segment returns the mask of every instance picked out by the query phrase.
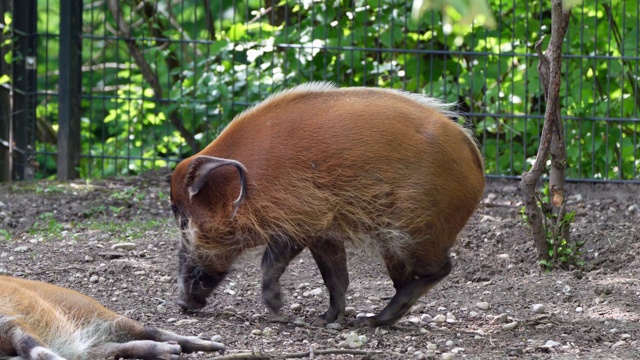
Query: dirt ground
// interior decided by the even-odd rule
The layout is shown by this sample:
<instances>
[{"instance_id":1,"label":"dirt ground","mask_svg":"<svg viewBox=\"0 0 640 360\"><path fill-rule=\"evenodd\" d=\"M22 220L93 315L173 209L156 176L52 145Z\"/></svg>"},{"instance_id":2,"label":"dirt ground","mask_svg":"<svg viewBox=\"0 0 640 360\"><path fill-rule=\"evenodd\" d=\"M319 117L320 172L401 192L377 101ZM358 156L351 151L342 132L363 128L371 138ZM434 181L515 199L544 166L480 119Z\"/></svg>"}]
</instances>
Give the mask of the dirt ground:
<instances>
[{"instance_id":1,"label":"dirt ground","mask_svg":"<svg viewBox=\"0 0 640 360\"><path fill-rule=\"evenodd\" d=\"M484 199L453 250L454 271L395 326L378 329L339 327L328 330L307 325L328 307L328 294L310 254L306 251L292 263L282 279L286 313L292 318L289 324L271 323L260 296L260 248L241 258L202 311L194 314L183 314L175 304L177 263L175 245L179 235L169 208L167 173L156 172L133 178L66 183L42 182L0 184L0 273L50 282L86 293L112 309L144 323L188 335L212 338L225 344L229 355L250 352L277 355L312 352L315 359L376 358L438 359L442 358L639 359L640 351L640 186L571 184L569 209L578 212L571 236L583 242L584 267L541 273L536 265L534 250L519 214L521 200L517 182L488 181ZM347 303L350 317L378 312L393 294L393 288L379 261L356 249L349 249L350 284ZM187 354L188 359L212 359L221 354ZM366 355L338 354L340 350L370 352Z\"/></svg>"}]
</instances>

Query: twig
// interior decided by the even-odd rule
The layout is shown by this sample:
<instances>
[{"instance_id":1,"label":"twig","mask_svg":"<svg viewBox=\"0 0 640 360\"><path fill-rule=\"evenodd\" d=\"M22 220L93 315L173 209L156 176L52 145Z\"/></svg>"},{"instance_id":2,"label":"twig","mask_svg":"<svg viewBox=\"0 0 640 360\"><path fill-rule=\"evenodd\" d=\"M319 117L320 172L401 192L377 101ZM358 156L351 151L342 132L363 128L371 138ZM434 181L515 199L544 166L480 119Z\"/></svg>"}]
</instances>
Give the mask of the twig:
<instances>
[{"instance_id":1,"label":"twig","mask_svg":"<svg viewBox=\"0 0 640 360\"><path fill-rule=\"evenodd\" d=\"M343 349L333 349L315 350L311 349L310 351L294 353L283 353L275 354L251 351L246 351L214 357L212 360L227 360L250 359L274 359L297 358L305 358L317 355L360 355L364 356L379 355L386 355L386 357L394 356L397 357L403 357L403 354L387 351L365 350Z\"/></svg>"}]
</instances>

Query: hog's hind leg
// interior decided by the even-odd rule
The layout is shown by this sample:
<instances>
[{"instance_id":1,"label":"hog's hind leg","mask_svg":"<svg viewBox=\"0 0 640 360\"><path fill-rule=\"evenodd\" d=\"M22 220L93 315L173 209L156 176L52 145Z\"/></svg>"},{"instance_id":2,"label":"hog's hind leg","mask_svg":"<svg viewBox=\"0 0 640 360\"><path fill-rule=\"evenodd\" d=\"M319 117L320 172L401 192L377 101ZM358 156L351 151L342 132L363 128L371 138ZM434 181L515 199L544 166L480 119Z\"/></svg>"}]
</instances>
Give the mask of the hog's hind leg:
<instances>
[{"instance_id":1,"label":"hog's hind leg","mask_svg":"<svg viewBox=\"0 0 640 360\"><path fill-rule=\"evenodd\" d=\"M13 317L0 315L0 355L17 356L10 359L33 360L66 360L55 354L40 341L37 336L33 335L28 326L15 320Z\"/></svg>"},{"instance_id":2,"label":"hog's hind leg","mask_svg":"<svg viewBox=\"0 0 640 360\"><path fill-rule=\"evenodd\" d=\"M448 257L436 271L430 270L428 266L423 269L419 266L414 266L406 272L400 270L401 265L387 262L387 269L396 289L396 293L387 305L378 315L366 318L356 319L352 324L356 326L362 326L366 325L374 327L388 325L392 325L409 312L416 301L430 290L450 273L452 269L452 264L450 258Z\"/></svg>"}]
</instances>

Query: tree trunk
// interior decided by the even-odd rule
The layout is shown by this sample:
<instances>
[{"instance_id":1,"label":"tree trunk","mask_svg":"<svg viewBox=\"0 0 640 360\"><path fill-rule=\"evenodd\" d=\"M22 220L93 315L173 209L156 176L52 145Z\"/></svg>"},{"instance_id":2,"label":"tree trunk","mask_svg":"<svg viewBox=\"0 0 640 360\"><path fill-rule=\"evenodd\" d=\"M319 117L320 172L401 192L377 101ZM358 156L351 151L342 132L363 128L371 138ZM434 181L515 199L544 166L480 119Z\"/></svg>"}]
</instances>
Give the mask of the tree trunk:
<instances>
[{"instance_id":1,"label":"tree trunk","mask_svg":"<svg viewBox=\"0 0 640 360\"><path fill-rule=\"evenodd\" d=\"M555 240L559 240L564 237L568 242L569 224L562 221L565 213L565 194L564 190L566 159L566 152L561 119L559 89L561 84L562 44L567 30L570 13L570 9L563 9L562 0L552 0L552 13L551 38L547 49L543 55L541 51L541 40L537 42L535 47L539 57L538 70L541 78L547 104L541 138L537 156L531 170L523 175L521 183L525 207L525 212L531 229L533 241L538 254L538 259L550 262L551 258L547 241L549 235ZM545 208L546 204L539 198L536 187L551 153L551 166L549 180L549 208Z\"/></svg>"}]
</instances>

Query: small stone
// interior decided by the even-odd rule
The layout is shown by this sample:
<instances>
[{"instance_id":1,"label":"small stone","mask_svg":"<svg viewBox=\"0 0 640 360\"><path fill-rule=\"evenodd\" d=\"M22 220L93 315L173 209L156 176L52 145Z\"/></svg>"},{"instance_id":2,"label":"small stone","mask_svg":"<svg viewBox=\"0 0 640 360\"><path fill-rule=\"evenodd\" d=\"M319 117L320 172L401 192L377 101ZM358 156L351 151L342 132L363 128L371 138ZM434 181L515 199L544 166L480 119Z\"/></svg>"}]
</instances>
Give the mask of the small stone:
<instances>
[{"instance_id":1,"label":"small stone","mask_svg":"<svg viewBox=\"0 0 640 360\"><path fill-rule=\"evenodd\" d=\"M122 243L118 243L111 246L111 249L114 250L119 250L130 251L135 249L137 244L128 242L124 242Z\"/></svg>"},{"instance_id":2,"label":"small stone","mask_svg":"<svg viewBox=\"0 0 640 360\"><path fill-rule=\"evenodd\" d=\"M440 313L433 318L433 322L438 323L442 323L446 322L446 317Z\"/></svg>"},{"instance_id":3,"label":"small stone","mask_svg":"<svg viewBox=\"0 0 640 360\"><path fill-rule=\"evenodd\" d=\"M445 344L445 346L450 347L454 345L454 342L452 340L448 340Z\"/></svg>"},{"instance_id":4,"label":"small stone","mask_svg":"<svg viewBox=\"0 0 640 360\"><path fill-rule=\"evenodd\" d=\"M87 254L84 258L84 261L87 262L92 262L94 261L93 257L92 257L88 255Z\"/></svg>"},{"instance_id":5,"label":"small stone","mask_svg":"<svg viewBox=\"0 0 640 360\"><path fill-rule=\"evenodd\" d=\"M262 335L267 336L269 336L273 334L273 329L270 327L265 327L262 331Z\"/></svg>"},{"instance_id":6,"label":"small stone","mask_svg":"<svg viewBox=\"0 0 640 360\"><path fill-rule=\"evenodd\" d=\"M576 307L575 312L580 313L584 312L583 311L583 308L581 307Z\"/></svg>"},{"instance_id":7,"label":"small stone","mask_svg":"<svg viewBox=\"0 0 640 360\"><path fill-rule=\"evenodd\" d=\"M92 283L98 283L99 281L99 277L95 275L94 275L90 277L89 281Z\"/></svg>"},{"instance_id":8,"label":"small stone","mask_svg":"<svg viewBox=\"0 0 640 360\"><path fill-rule=\"evenodd\" d=\"M177 321L177 319L175 318L171 318L167 319L168 324L169 323L173 323Z\"/></svg>"},{"instance_id":9,"label":"small stone","mask_svg":"<svg viewBox=\"0 0 640 360\"><path fill-rule=\"evenodd\" d=\"M342 330L342 325L339 323L330 323L326 325L325 328L331 330Z\"/></svg>"},{"instance_id":10,"label":"small stone","mask_svg":"<svg viewBox=\"0 0 640 360\"><path fill-rule=\"evenodd\" d=\"M321 288L317 288L310 291L309 292L310 295L315 296L319 296L323 294L323 290Z\"/></svg>"},{"instance_id":11,"label":"small stone","mask_svg":"<svg viewBox=\"0 0 640 360\"><path fill-rule=\"evenodd\" d=\"M183 319L175 322L175 325L179 326L193 324L198 322L198 320L196 319Z\"/></svg>"},{"instance_id":12,"label":"small stone","mask_svg":"<svg viewBox=\"0 0 640 360\"><path fill-rule=\"evenodd\" d=\"M545 305L541 304L533 304L532 307L532 312L535 314L542 314L546 312L546 308Z\"/></svg>"},{"instance_id":13,"label":"small stone","mask_svg":"<svg viewBox=\"0 0 640 360\"><path fill-rule=\"evenodd\" d=\"M429 323L433 322L433 318L429 315L427 314L423 314L420 318L420 320L424 323Z\"/></svg>"},{"instance_id":14,"label":"small stone","mask_svg":"<svg viewBox=\"0 0 640 360\"><path fill-rule=\"evenodd\" d=\"M612 348L616 348L626 344L626 341L621 341L623 340L619 341L615 343L610 347Z\"/></svg>"},{"instance_id":15,"label":"small stone","mask_svg":"<svg viewBox=\"0 0 640 360\"><path fill-rule=\"evenodd\" d=\"M235 314L237 313L237 310L232 306L227 306L223 309L223 313L224 312Z\"/></svg>"},{"instance_id":16,"label":"small stone","mask_svg":"<svg viewBox=\"0 0 640 360\"><path fill-rule=\"evenodd\" d=\"M375 335L384 335L388 333L389 331L380 327L376 327L375 332L374 330Z\"/></svg>"},{"instance_id":17,"label":"small stone","mask_svg":"<svg viewBox=\"0 0 640 360\"><path fill-rule=\"evenodd\" d=\"M446 319L449 320L454 320L455 322L456 318L452 313L448 312L447 314L446 312Z\"/></svg>"},{"instance_id":18,"label":"small stone","mask_svg":"<svg viewBox=\"0 0 640 360\"><path fill-rule=\"evenodd\" d=\"M634 205L630 205L627 209L627 212L631 213L633 213L631 214L640 212L639 209L640 209L638 205L636 204L632 204Z\"/></svg>"},{"instance_id":19,"label":"small stone","mask_svg":"<svg viewBox=\"0 0 640 360\"><path fill-rule=\"evenodd\" d=\"M543 347L548 348L556 347L557 346L561 345L561 344L557 342L552 340L548 340L543 346Z\"/></svg>"},{"instance_id":20,"label":"small stone","mask_svg":"<svg viewBox=\"0 0 640 360\"><path fill-rule=\"evenodd\" d=\"M490 308L490 304L487 302L477 302L475 305L478 309L483 310L488 310Z\"/></svg>"},{"instance_id":21,"label":"small stone","mask_svg":"<svg viewBox=\"0 0 640 360\"><path fill-rule=\"evenodd\" d=\"M411 314L417 314L423 311L424 310L424 306L422 305L414 305L410 311Z\"/></svg>"},{"instance_id":22,"label":"small stone","mask_svg":"<svg viewBox=\"0 0 640 360\"><path fill-rule=\"evenodd\" d=\"M258 329L255 329L251 331L251 335L259 336L262 335L262 331Z\"/></svg>"},{"instance_id":23,"label":"small stone","mask_svg":"<svg viewBox=\"0 0 640 360\"><path fill-rule=\"evenodd\" d=\"M309 325L304 321L304 319L303 318L295 318L293 322L294 325L300 327L305 327Z\"/></svg>"},{"instance_id":24,"label":"small stone","mask_svg":"<svg viewBox=\"0 0 640 360\"><path fill-rule=\"evenodd\" d=\"M427 350L435 351L438 348L436 344L432 343L428 343L426 349L427 347Z\"/></svg>"},{"instance_id":25,"label":"small stone","mask_svg":"<svg viewBox=\"0 0 640 360\"><path fill-rule=\"evenodd\" d=\"M23 246L19 246L13 249L14 252L22 253L26 252L30 250L30 247L25 245Z\"/></svg>"},{"instance_id":26,"label":"small stone","mask_svg":"<svg viewBox=\"0 0 640 360\"><path fill-rule=\"evenodd\" d=\"M295 303L291 305L290 308L293 311L301 311L302 309L302 305L298 303Z\"/></svg>"},{"instance_id":27,"label":"small stone","mask_svg":"<svg viewBox=\"0 0 640 360\"><path fill-rule=\"evenodd\" d=\"M631 338L631 335L629 334L624 333L626 334L621 334L620 337L622 340L627 340Z\"/></svg>"},{"instance_id":28,"label":"small stone","mask_svg":"<svg viewBox=\"0 0 640 360\"><path fill-rule=\"evenodd\" d=\"M469 317L474 318L478 316L479 315L478 312L474 311L470 311L469 313Z\"/></svg>"},{"instance_id":29,"label":"small stone","mask_svg":"<svg viewBox=\"0 0 640 360\"><path fill-rule=\"evenodd\" d=\"M346 347L353 348L359 348L365 345L366 340L366 336L362 335L362 336L358 335L356 332L352 331L345 337Z\"/></svg>"},{"instance_id":30,"label":"small stone","mask_svg":"<svg viewBox=\"0 0 640 360\"><path fill-rule=\"evenodd\" d=\"M346 307L344 312L344 316L352 316L356 314L356 309L353 307Z\"/></svg>"},{"instance_id":31,"label":"small stone","mask_svg":"<svg viewBox=\"0 0 640 360\"><path fill-rule=\"evenodd\" d=\"M172 277L170 276L161 276L159 280L162 282L167 283L171 282L172 281Z\"/></svg>"},{"instance_id":32,"label":"small stone","mask_svg":"<svg viewBox=\"0 0 640 360\"><path fill-rule=\"evenodd\" d=\"M163 314L167 312L166 308L161 304L157 305L157 312L161 314Z\"/></svg>"},{"instance_id":33,"label":"small stone","mask_svg":"<svg viewBox=\"0 0 640 360\"><path fill-rule=\"evenodd\" d=\"M454 353L446 352L441 355L441 359L446 360L454 359L455 357Z\"/></svg>"},{"instance_id":34,"label":"small stone","mask_svg":"<svg viewBox=\"0 0 640 360\"><path fill-rule=\"evenodd\" d=\"M514 321L514 322L509 323L502 326L502 330L508 331L511 330L515 329L519 323Z\"/></svg>"},{"instance_id":35,"label":"small stone","mask_svg":"<svg viewBox=\"0 0 640 360\"><path fill-rule=\"evenodd\" d=\"M211 341L218 342L222 342L223 340L223 336L221 335L215 334L217 335L215 335L211 337Z\"/></svg>"},{"instance_id":36,"label":"small stone","mask_svg":"<svg viewBox=\"0 0 640 360\"><path fill-rule=\"evenodd\" d=\"M462 352L466 350L465 349L460 347L455 347L457 348L453 348L450 352L454 354L457 354Z\"/></svg>"},{"instance_id":37,"label":"small stone","mask_svg":"<svg viewBox=\"0 0 640 360\"><path fill-rule=\"evenodd\" d=\"M609 285L605 285L603 286L598 286L594 287L594 292L595 294L600 296L605 295L610 295L613 291L613 286Z\"/></svg>"},{"instance_id":38,"label":"small stone","mask_svg":"<svg viewBox=\"0 0 640 360\"><path fill-rule=\"evenodd\" d=\"M359 313L356 315L356 319L365 318L367 317L367 314L365 313L361 313L363 312Z\"/></svg>"},{"instance_id":39,"label":"small stone","mask_svg":"<svg viewBox=\"0 0 640 360\"><path fill-rule=\"evenodd\" d=\"M617 328L613 328L608 331L613 334L614 334L618 332L619 330Z\"/></svg>"},{"instance_id":40,"label":"small stone","mask_svg":"<svg viewBox=\"0 0 640 360\"><path fill-rule=\"evenodd\" d=\"M491 321L492 324L503 324L507 322L508 320L508 315L505 313L503 313L493 318Z\"/></svg>"}]
</instances>

